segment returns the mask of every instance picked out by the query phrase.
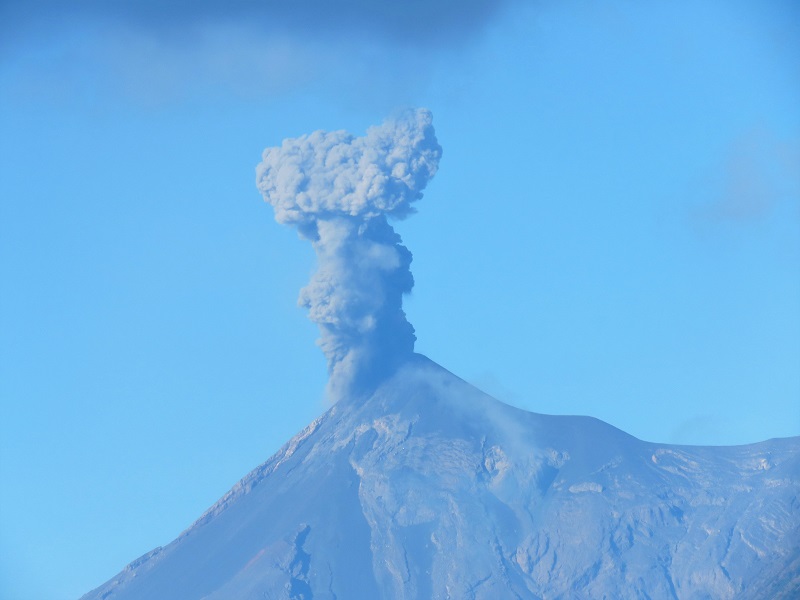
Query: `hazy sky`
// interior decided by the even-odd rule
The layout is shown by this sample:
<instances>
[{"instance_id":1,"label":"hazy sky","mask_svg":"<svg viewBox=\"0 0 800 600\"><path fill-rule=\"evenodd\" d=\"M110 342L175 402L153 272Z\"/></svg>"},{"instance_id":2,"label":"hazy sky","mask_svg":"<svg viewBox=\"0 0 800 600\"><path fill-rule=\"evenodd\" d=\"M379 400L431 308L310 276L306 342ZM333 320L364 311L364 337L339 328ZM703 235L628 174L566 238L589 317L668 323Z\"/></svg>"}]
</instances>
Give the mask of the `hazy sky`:
<instances>
[{"instance_id":1,"label":"hazy sky","mask_svg":"<svg viewBox=\"0 0 800 600\"><path fill-rule=\"evenodd\" d=\"M18 600L74 600L153 547L168 543L239 479L324 409L325 359L314 343L319 333L295 301L314 268L313 250L291 228L278 225L255 187L255 170L263 148L317 129L346 129L358 135L404 105L429 107L444 154L415 216L394 224L412 254L416 286L404 305L418 337L417 350L499 398L535 412L594 415L646 441L731 445L800 434L800 12L794 2L462 1L387 3L352 0L296 2L181 2L166 10L159 2L50 2L0 4L0 552L0 597Z\"/></svg>"}]
</instances>

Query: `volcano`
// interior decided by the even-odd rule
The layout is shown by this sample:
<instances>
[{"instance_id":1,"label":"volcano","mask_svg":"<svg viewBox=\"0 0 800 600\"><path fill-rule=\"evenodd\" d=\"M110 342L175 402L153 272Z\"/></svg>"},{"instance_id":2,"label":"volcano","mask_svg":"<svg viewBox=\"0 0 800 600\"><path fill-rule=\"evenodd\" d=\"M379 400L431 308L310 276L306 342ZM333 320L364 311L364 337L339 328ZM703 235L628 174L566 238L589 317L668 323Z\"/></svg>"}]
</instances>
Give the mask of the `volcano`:
<instances>
[{"instance_id":1,"label":"volcano","mask_svg":"<svg viewBox=\"0 0 800 600\"><path fill-rule=\"evenodd\" d=\"M800 436L735 447L692 447L643 442L593 417L536 415L498 402L421 355L413 355L372 393L341 400L236 485L172 543L149 552L81 600L294 600L636 598L800 598Z\"/></svg>"}]
</instances>

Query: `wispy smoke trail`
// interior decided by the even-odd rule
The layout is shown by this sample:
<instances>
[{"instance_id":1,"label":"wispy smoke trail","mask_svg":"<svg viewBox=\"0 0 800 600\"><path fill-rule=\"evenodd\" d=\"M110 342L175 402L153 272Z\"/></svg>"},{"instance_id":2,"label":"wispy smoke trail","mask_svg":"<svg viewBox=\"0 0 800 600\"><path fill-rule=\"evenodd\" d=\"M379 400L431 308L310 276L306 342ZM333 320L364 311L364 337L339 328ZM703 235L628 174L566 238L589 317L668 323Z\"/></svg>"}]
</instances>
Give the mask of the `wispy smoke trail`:
<instances>
[{"instance_id":1,"label":"wispy smoke trail","mask_svg":"<svg viewBox=\"0 0 800 600\"><path fill-rule=\"evenodd\" d=\"M414 212L412 203L422 198L422 191L436 172L442 150L436 139L429 110L420 109L406 113L369 129L364 137L357 138L343 131L320 132L284 141L280 147L267 148L257 169L257 185L267 202L274 207L277 222L296 225L301 236L311 241L318 257L318 269L307 286L300 291L299 303L309 309L309 317L320 326L321 336L318 343L327 357L330 375L329 394L333 400L369 389L412 353L415 340L414 330L402 309L402 296L412 290L414 281L409 268L412 256L386 218L403 218Z\"/></svg>"}]
</instances>

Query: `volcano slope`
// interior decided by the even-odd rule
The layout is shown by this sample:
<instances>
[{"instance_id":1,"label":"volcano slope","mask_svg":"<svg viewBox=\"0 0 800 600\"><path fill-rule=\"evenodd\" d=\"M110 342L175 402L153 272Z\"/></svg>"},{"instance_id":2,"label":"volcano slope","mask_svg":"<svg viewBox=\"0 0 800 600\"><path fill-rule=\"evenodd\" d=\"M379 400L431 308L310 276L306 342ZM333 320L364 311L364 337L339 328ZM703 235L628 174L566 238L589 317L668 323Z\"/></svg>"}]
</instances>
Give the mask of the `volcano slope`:
<instances>
[{"instance_id":1,"label":"volcano slope","mask_svg":"<svg viewBox=\"0 0 800 600\"><path fill-rule=\"evenodd\" d=\"M368 397L343 399L242 480L176 540L141 557L81 600L445 599L626 598L800 598L800 438L777 439L739 447L688 447L644 442L592 417L537 415L508 406L488 396L422 356L416 354Z\"/></svg>"}]
</instances>

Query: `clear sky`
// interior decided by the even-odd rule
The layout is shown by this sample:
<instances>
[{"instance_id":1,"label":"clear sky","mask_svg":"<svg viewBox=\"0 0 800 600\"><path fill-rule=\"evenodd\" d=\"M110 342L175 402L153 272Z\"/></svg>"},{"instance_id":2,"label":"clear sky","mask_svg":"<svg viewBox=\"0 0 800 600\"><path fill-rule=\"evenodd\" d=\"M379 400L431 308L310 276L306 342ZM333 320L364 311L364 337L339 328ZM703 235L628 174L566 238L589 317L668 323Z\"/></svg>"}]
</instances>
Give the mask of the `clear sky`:
<instances>
[{"instance_id":1,"label":"clear sky","mask_svg":"<svg viewBox=\"0 0 800 600\"><path fill-rule=\"evenodd\" d=\"M313 249L290 228L279 226L255 189L254 170L263 148L317 129L347 129L358 135L403 105L429 107L445 154L416 215L395 225L412 253L416 287L404 305L418 335L417 350L502 400L536 412L594 415L644 440L694 444L737 444L800 434L800 39L800 11L794 2L677 1L454 2L450 0L368 5L354 0L296 3L174 3L176 7L81 0L70 9L47 0L0 7L0 597L18 600L74 600L153 547L168 543L236 482L324 409L325 361L314 342L318 333L295 302L314 267Z\"/></svg>"}]
</instances>

